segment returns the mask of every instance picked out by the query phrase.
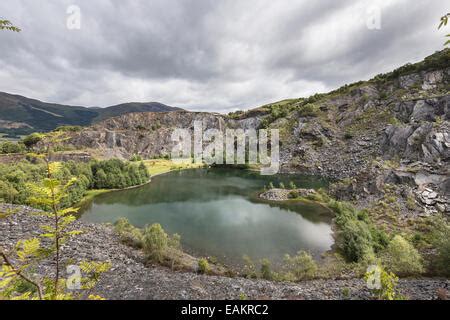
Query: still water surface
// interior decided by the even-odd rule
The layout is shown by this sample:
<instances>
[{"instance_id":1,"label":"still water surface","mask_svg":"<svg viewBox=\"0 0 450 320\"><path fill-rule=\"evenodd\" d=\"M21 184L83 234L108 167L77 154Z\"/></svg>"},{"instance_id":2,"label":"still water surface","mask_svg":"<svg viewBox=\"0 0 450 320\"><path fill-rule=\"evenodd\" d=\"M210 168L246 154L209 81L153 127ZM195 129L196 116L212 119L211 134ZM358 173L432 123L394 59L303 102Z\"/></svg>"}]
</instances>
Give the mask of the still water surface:
<instances>
[{"instance_id":1,"label":"still water surface","mask_svg":"<svg viewBox=\"0 0 450 320\"><path fill-rule=\"evenodd\" d=\"M138 188L102 194L97 197L83 209L81 219L93 222L113 222L122 217L126 217L133 225L140 227L159 222L168 233L178 233L181 237L183 248L197 256L211 256L228 265L238 265L242 263L242 255L248 255L256 261L265 257L276 263L281 262L285 254L294 254L300 250L307 250L317 257L322 253L330 249L333 243L331 227L331 217L328 211L320 206L292 201L281 203L262 201L257 196L262 189L272 181L276 187L280 181L287 185L293 180L298 187L309 188L323 187L327 183L319 178L294 175L260 176L259 174L241 170L217 169L197 169L170 173L152 178L152 183Z\"/></svg>"}]
</instances>

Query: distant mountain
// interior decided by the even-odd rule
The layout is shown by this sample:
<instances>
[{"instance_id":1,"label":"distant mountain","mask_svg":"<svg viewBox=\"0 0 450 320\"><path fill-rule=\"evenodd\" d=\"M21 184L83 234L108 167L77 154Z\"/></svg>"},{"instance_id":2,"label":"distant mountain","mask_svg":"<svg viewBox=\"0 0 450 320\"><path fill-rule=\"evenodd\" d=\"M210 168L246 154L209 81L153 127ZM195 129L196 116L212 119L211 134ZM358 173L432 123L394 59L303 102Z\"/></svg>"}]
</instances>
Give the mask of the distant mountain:
<instances>
[{"instance_id":1,"label":"distant mountain","mask_svg":"<svg viewBox=\"0 0 450 320\"><path fill-rule=\"evenodd\" d=\"M38 131L50 131L62 125L75 125L86 126L98 121L125 114L137 112L158 112L179 111L183 109L168 106L157 102L141 103L127 103L105 108L90 108L79 106L72 106L47 103L17 95L0 92L0 133L17 134L26 134Z\"/></svg>"},{"instance_id":2,"label":"distant mountain","mask_svg":"<svg viewBox=\"0 0 450 320\"><path fill-rule=\"evenodd\" d=\"M126 103L117 105L102 109L93 109L98 112L99 112L98 117L94 118L94 122L105 120L109 118L119 116L124 114L140 112L159 112L178 111L182 111L182 109L165 105L157 102L141 103L132 102L130 103Z\"/></svg>"}]
</instances>

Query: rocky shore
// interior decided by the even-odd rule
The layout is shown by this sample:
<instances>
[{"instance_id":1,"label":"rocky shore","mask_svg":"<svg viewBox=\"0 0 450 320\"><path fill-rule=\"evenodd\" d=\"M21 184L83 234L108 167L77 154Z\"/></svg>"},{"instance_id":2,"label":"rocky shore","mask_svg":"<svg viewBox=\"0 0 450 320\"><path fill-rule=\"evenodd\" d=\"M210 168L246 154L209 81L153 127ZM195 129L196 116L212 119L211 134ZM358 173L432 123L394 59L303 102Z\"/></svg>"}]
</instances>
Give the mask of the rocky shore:
<instances>
[{"instance_id":1,"label":"rocky shore","mask_svg":"<svg viewBox=\"0 0 450 320\"><path fill-rule=\"evenodd\" d=\"M312 194L314 194L317 192L313 189L283 189L275 188L266 191L260 194L259 197L265 200L274 201L285 201L296 198L301 197L306 197Z\"/></svg>"},{"instance_id":2,"label":"rocky shore","mask_svg":"<svg viewBox=\"0 0 450 320\"><path fill-rule=\"evenodd\" d=\"M121 243L115 234L111 226L107 225L87 223L79 220L74 223L74 228L83 230L83 234L69 241L62 249L63 259L74 264L83 260L109 261L112 265L111 270L105 274L96 289L96 293L108 299L238 299L242 296L254 299L370 299L370 294L363 280L359 279L331 280L315 280L296 283L281 283L259 280L202 275L191 272L177 272L158 266L151 266L145 265L142 253ZM9 219L0 219L0 246L7 249L11 250L19 239L26 239L40 234L39 225L45 223L45 218L33 215L36 210L22 206L13 206L1 204L0 212L10 209L17 209L17 213ZM448 290L450 281L446 279L418 278L420 279L401 279L399 286L402 293L410 299L436 299ZM36 272L35 277L52 268L52 261L46 261Z\"/></svg>"}]
</instances>

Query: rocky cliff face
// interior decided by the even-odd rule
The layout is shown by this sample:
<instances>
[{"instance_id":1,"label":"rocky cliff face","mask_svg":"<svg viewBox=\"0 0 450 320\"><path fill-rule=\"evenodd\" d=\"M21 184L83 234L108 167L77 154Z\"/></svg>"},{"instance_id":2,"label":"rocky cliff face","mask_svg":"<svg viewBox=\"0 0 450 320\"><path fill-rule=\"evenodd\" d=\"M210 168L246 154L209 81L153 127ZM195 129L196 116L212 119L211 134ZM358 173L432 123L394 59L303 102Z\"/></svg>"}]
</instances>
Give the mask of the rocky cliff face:
<instances>
[{"instance_id":1,"label":"rocky cliff face","mask_svg":"<svg viewBox=\"0 0 450 320\"><path fill-rule=\"evenodd\" d=\"M201 122L204 130L211 129L217 129L223 131L227 128L241 128L245 129L258 127L260 120L257 118L251 118L239 120L233 120L223 115L207 113L196 113L180 111L179 112L155 113L136 113L107 120L84 130L72 136L70 143L79 148L85 148L94 149L102 152L105 157L117 157L127 159L133 155L138 154L145 158L149 158L162 157L170 155L174 144L171 139L172 131L178 128L193 130L195 121Z\"/></svg>"}]
</instances>

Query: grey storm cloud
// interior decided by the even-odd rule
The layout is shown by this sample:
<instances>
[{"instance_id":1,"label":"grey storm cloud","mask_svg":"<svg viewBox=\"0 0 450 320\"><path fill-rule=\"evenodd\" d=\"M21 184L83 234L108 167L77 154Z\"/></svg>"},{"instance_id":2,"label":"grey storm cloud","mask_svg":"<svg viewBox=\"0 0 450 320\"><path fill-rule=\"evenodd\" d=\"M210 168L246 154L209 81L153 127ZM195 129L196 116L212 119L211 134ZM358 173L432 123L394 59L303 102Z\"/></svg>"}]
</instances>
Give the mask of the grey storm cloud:
<instances>
[{"instance_id":1,"label":"grey storm cloud","mask_svg":"<svg viewBox=\"0 0 450 320\"><path fill-rule=\"evenodd\" d=\"M437 30L439 18L450 10L439 0L323 0L319 1L299 0L280 1L266 0L132 0L72 0L68 1L2 0L0 4L0 18L7 18L23 29L22 33L0 32L0 90L58 103L101 107L131 101L156 101L192 110L226 112L240 108L248 108L287 98L294 98L330 90L346 83L370 78L378 73L386 72L405 63L417 61L443 47L445 30ZM81 29L72 31L67 28L67 7L77 5L81 11ZM368 22L379 16L380 29L368 28Z\"/></svg>"}]
</instances>

